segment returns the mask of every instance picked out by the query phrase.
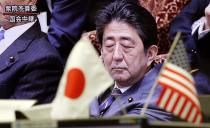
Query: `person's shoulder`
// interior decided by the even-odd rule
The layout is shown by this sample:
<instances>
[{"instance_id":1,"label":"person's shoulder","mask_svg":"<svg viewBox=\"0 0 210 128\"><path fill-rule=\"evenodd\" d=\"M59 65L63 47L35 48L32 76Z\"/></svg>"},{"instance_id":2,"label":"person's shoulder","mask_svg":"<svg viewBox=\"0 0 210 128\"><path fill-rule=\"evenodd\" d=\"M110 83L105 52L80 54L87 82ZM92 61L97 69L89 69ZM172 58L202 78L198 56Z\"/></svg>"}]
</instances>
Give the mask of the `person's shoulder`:
<instances>
[{"instance_id":1,"label":"person's shoulder","mask_svg":"<svg viewBox=\"0 0 210 128\"><path fill-rule=\"evenodd\" d=\"M163 65L164 64L157 64L153 66L148 73L148 74L152 75L153 74L158 74L160 71Z\"/></svg>"},{"instance_id":2,"label":"person's shoulder","mask_svg":"<svg viewBox=\"0 0 210 128\"><path fill-rule=\"evenodd\" d=\"M40 32L39 35L40 36L38 36L31 42L30 47L30 48L34 50L30 50L33 52L40 53L40 55L47 56L51 55L52 56L59 56L58 52L57 52L56 48L53 47L50 43L48 39L46 34L42 32Z\"/></svg>"},{"instance_id":3,"label":"person's shoulder","mask_svg":"<svg viewBox=\"0 0 210 128\"><path fill-rule=\"evenodd\" d=\"M156 65L149 70L144 76L143 79L140 80L137 84L138 90L141 92L143 90L149 91L154 84L156 80L157 76L158 77L160 69L161 69L162 65L163 64L158 64Z\"/></svg>"},{"instance_id":4,"label":"person's shoulder","mask_svg":"<svg viewBox=\"0 0 210 128\"><path fill-rule=\"evenodd\" d=\"M158 64L154 66L145 74L142 82L145 83L149 84L150 86L153 85L153 84L158 76L162 66L162 64Z\"/></svg>"},{"instance_id":5,"label":"person's shoulder","mask_svg":"<svg viewBox=\"0 0 210 128\"><path fill-rule=\"evenodd\" d=\"M153 68L156 70L160 70L163 65L164 64L157 64L156 66L155 64Z\"/></svg>"},{"instance_id":6,"label":"person's shoulder","mask_svg":"<svg viewBox=\"0 0 210 128\"><path fill-rule=\"evenodd\" d=\"M35 55L36 56L41 55L45 56L50 55L56 55L58 54L56 50L50 43L47 37L47 34L42 32L41 30L39 21L37 21L28 29L15 41L15 45L20 48L23 54Z\"/></svg>"},{"instance_id":7,"label":"person's shoulder","mask_svg":"<svg viewBox=\"0 0 210 128\"><path fill-rule=\"evenodd\" d=\"M25 59L24 62L29 63L31 63L39 61L44 61L48 63L52 62L61 63L62 63L62 59L57 51L50 43L47 38L47 36L44 32L43 34L40 30L40 32L36 32L36 36L32 39L30 43L25 43L28 45L24 52L20 53L21 57Z\"/></svg>"}]
</instances>

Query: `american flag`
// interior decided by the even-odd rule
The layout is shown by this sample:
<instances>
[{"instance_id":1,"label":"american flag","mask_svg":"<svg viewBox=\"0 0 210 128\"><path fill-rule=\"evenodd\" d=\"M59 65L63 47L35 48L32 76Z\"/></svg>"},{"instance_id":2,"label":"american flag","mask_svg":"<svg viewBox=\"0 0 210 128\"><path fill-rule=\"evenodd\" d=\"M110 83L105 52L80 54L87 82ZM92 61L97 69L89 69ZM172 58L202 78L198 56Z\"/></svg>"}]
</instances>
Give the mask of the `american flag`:
<instances>
[{"instance_id":1,"label":"american flag","mask_svg":"<svg viewBox=\"0 0 210 128\"><path fill-rule=\"evenodd\" d=\"M181 34L182 33L178 33L175 39L169 52L169 57L167 61L162 68L159 76L157 81L159 85L160 85L164 88L163 89L157 101L157 105L161 108L165 109L167 111L172 113L176 116L193 123L196 124L200 124L202 121L202 117L200 105L195 87L195 83L193 79L193 78L189 72L190 68L187 56L184 45L181 39L180 40Z\"/></svg>"}]
</instances>

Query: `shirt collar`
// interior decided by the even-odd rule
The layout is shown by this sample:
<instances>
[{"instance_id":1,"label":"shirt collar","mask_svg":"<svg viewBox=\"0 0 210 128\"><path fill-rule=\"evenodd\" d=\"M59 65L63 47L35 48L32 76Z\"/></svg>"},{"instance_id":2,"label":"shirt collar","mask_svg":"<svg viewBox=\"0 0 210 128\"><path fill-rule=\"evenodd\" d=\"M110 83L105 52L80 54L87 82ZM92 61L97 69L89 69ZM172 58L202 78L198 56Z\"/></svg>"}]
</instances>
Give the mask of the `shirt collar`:
<instances>
[{"instance_id":1,"label":"shirt collar","mask_svg":"<svg viewBox=\"0 0 210 128\"><path fill-rule=\"evenodd\" d=\"M13 27L12 27L7 30L5 30L5 38L18 37L21 35L32 26L35 22L31 22L29 23L25 23L27 24L20 25Z\"/></svg>"},{"instance_id":2,"label":"shirt collar","mask_svg":"<svg viewBox=\"0 0 210 128\"><path fill-rule=\"evenodd\" d=\"M0 31L3 30L5 29L2 27L0 27Z\"/></svg>"},{"instance_id":3,"label":"shirt collar","mask_svg":"<svg viewBox=\"0 0 210 128\"><path fill-rule=\"evenodd\" d=\"M130 87L131 89L131 86L123 87L119 88L116 83L115 81L114 89L115 88L121 89L119 90L123 93L129 89Z\"/></svg>"}]
</instances>

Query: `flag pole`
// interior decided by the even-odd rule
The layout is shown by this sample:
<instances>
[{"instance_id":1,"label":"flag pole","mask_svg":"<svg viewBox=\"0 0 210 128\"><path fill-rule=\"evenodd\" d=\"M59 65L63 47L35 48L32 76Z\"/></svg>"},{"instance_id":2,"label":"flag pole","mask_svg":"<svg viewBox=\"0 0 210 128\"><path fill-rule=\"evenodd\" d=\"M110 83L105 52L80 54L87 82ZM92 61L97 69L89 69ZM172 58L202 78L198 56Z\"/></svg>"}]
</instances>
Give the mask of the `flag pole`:
<instances>
[{"instance_id":1,"label":"flag pole","mask_svg":"<svg viewBox=\"0 0 210 128\"><path fill-rule=\"evenodd\" d=\"M147 110L150 101L154 93L157 86L157 80L159 79L160 75L160 74L162 70L162 69L161 67L161 71L160 71L158 76L155 81L154 85L152 87L148 96L144 105L140 114L140 116L143 116L141 117L145 116L146 108ZM176 36L169 51L169 55L166 60L166 63L174 50L180 38L181 34L181 32L178 32L176 35ZM163 65L162 67L164 67L165 65L165 61Z\"/></svg>"}]
</instances>

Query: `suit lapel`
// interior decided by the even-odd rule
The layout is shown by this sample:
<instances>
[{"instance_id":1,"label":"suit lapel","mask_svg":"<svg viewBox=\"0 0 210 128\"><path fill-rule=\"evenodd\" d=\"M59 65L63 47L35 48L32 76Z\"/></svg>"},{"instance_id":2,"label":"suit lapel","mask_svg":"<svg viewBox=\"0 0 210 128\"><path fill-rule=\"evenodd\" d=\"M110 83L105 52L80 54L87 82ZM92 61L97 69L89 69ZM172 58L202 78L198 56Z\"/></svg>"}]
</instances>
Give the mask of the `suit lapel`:
<instances>
[{"instance_id":1,"label":"suit lapel","mask_svg":"<svg viewBox=\"0 0 210 128\"><path fill-rule=\"evenodd\" d=\"M93 103L92 101L90 107L91 113L90 114L94 116L99 116L100 115L99 106L104 100L105 102L105 100L110 94L114 86L113 84L111 87L110 87L106 90L99 96L93 100Z\"/></svg>"},{"instance_id":2,"label":"suit lapel","mask_svg":"<svg viewBox=\"0 0 210 128\"><path fill-rule=\"evenodd\" d=\"M99 106L98 98L96 98L91 102L90 107L91 113L90 111L90 116L99 116L100 115Z\"/></svg>"},{"instance_id":3,"label":"suit lapel","mask_svg":"<svg viewBox=\"0 0 210 128\"><path fill-rule=\"evenodd\" d=\"M31 42L37 35L38 31L40 31L40 27L38 21L35 24L25 32L3 52L0 56L0 72L1 72L12 66L14 64L19 61L19 53L24 52L27 48Z\"/></svg>"}]
</instances>

